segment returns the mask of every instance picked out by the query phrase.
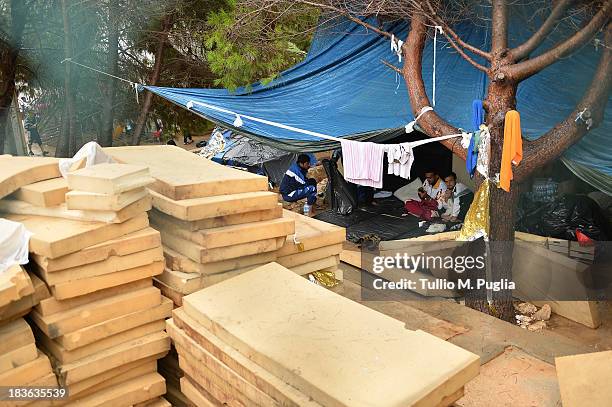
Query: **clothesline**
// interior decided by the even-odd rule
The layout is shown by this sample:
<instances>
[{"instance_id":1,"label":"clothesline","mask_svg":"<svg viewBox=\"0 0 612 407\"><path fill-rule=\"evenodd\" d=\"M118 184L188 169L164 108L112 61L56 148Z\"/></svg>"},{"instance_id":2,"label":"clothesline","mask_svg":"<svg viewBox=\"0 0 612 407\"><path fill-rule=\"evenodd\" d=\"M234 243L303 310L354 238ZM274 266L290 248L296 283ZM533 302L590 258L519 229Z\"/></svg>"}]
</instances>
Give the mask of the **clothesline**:
<instances>
[{"instance_id":1,"label":"clothesline","mask_svg":"<svg viewBox=\"0 0 612 407\"><path fill-rule=\"evenodd\" d=\"M198 105L203 107L223 113L235 116L234 126L239 127L242 125L242 118L279 128L332 141L341 142L346 139L332 136L321 133L303 129L269 120L263 119L248 115L241 114L224 108L201 102L190 100L186 106L189 110L192 110L194 105ZM423 145L428 143L441 141L452 138L464 136L467 133L460 133L425 139L406 143L413 147ZM415 119L412 123L416 122L422 115L428 111L433 110L431 107L427 106L422 109L420 114Z\"/></svg>"}]
</instances>

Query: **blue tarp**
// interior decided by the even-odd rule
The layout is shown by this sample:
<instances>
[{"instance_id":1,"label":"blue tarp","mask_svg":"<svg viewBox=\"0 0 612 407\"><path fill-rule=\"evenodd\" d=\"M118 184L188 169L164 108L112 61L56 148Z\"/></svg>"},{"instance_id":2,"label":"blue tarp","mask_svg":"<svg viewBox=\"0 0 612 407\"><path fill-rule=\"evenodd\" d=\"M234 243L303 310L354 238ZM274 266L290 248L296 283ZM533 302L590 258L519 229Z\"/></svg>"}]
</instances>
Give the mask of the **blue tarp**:
<instances>
[{"instance_id":1,"label":"blue tarp","mask_svg":"<svg viewBox=\"0 0 612 407\"><path fill-rule=\"evenodd\" d=\"M216 106L236 112L338 137L381 140L401 133L405 124L413 119L404 80L382 63L381 59L400 66L396 56L390 52L390 41L350 21L319 29L305 61L280 74L278 78L268 85L257 83L233 92L223 89L182 89L147 86L149 90L181 106L192 100ZM601 51L589 43L573 56L562 60L520 84L517 97L524 137L535 140L573 110L589 84L597 65ZM486 75L473 67L443 41L438 41L436 112L458 128L471 129L471 101L484 98L487 84ZM612 105L608 102L604 122L565 153L563 158L612 177L612 144L611 129ZM289 151L319 151L337 147L337 143L244 119L240 132L270 143ZM488 50L489 29L470 23L462 23L455 28L463 40ZM232 128L235 116L196 105L192 109L202 116L225 127ZM429 41L424 52L423 74L427 91L431 93L432 75L433 43ZM400 38L406 38L407 24L398 21L387 28ZM512 45L518 45L529 33L521 25L522 33L514 35ZM551 38L542 48L548 47L558 39Z\"/></svg>"}]
</instances>

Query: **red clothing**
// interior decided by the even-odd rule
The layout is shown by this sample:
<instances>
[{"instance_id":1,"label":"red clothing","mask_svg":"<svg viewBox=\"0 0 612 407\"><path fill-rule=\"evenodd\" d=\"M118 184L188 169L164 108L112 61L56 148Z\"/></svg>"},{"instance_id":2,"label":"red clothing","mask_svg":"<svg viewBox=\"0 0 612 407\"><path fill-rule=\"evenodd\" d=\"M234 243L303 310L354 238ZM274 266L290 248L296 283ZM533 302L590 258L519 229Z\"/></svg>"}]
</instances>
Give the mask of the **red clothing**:
<instances>
[{"instance_id":1,"label":"red clothing","mask_svg":"<svg viewBox=\"0 0 612 407\"><path fill-rule=\"evenodd\" d=\"M426 200L424 201L408 200L405 204L406 211L428 221L432 220L432 211L436 211L438 206L436 200Z\"/></svg>"}]
</instances>

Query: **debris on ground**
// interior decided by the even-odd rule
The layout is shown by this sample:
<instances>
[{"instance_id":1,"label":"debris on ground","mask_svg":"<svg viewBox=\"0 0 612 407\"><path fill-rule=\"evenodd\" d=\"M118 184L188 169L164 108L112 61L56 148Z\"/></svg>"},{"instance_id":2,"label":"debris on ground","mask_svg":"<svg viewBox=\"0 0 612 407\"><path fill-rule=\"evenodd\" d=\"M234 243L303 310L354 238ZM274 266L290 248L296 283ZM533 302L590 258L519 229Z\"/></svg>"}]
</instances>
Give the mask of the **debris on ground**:
<instances>
[{"instance_id":1,"label":"debris on ground","mask_svg":"<svg viewBox=\"0 0 612 407\"><path fill-rule=\"evenodd\" d=\"M547 321L550 319L551 315L551 309L550 305L546 304L544 304L541 309L536 312L532 315L535 320L543 321Z\"/></svg>"},{"instance_id":2,"label":"debris on ground","mask_svg":"<svg viewBox=\"0 0 612 407\"><path fill-rule=\"evenodd\" d=\"M531 303L523 302L524 303L519 303L514 305L516 311L521 314L526 315L530 315L536 312L537 311L537 307Z\"/></svg>"},{"instance_id":3,"label":"debris on ground","mask_svg":"<svg viewBox=\"0 0 612 407\"><path fill-rule=\"evenodd\" d=\"M516 318L517 324L522 328L533 332L545 329L547 325L545 321L549 321L551 314L551 308L549 304L545 304L539 309L533 304L526 302L516 303L515 302L514 307L517 312Z\"/></svg>"},{"instance_id":4,"label":"debris on ground","mask_svg":"<svg viewBox=\"0 0 612 407\"><path fill-rule=\"evenodd\" d=\"M542 330L546 328L546 322L542 321L536 321L534 322L528 326L527 325L527 330L534 332Z\"/></svg>"},{"instance_id":5,"label":"debris on ground","mask_svg":"<svg viewBox=\"0 0 612 407\"><path fill-rule=\"evenodd\" d=\"M326 178L317 183L317 194L319 195L324 194L327 188L328 184L328 179Z\"/></svg>"},{"instance_id":6,"label":"debris on ground","mask_svg":"<svg viewBox=\"0 0 612 407\"><path fill-rule=\"evenodd\" d=\"M523 328L527 328L532 321L533 323L533 321L532 317L524 315L516 315L517 324Z\"/></svg>"}]
</instances>

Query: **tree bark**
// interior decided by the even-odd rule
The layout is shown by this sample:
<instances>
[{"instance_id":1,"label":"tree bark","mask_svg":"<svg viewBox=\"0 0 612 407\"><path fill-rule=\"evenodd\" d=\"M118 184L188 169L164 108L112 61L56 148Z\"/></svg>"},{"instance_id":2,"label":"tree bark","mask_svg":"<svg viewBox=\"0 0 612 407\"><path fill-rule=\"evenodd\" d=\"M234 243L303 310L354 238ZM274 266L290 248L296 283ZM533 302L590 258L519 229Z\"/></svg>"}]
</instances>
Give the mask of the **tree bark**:
<instances>
[{"instance_id":1,"label":"tree bark","mask_svg":"<svg viewBox=\"0 0 612 407\"><path fill-rule=\"evenodd\" d=\"M549 16L536 32L524 43L511 50L514 61L519 61L526 57L542 43L554 28L561 17L574 0L559 0L554 6Z\"/></svg>"},{"instance_id":2,"label":"tree bark","mask_svg":"<svg viewBox=\"0 0 612 407\"><path fill-rule=\"evenodd\" d=\"M72 90L72 68L70 62L66 61L64 64L65 71L64 82L65 93L66 115L65 120L67 120L66 133L62 135L64 138L61 150L59 147L56 151L56 156L72 157L77 152L77 134L76 117L74 100L74 96ZM62 0L61 4L64 29L64 57L69 60L72 56L72 33L70 24L69 9L69 0Z\"/></svg>"},{"instance_id":3,"label":"tree bark","mask_svg":"<svg viewBox=\"0 0 612 407\"><path fill-rule=\"evenodd\" d=\"M415 118L423 107L431 105L425 89L422 73L422 60L423 52L427 36L427 28L423 16L415 14L412 19L411 28L403 48L403 53L405 60L402 71L409 95L409 101ZM462 131L444 121L435 111L429 111L422 116L418 123L425 133L431 137L437 137L449 134L456 134ZM461 146L458 139L451 139L440 142L455 154L465 160L466 158L466 152Z\"/></svg>"},{"instance_id":4,"label":"tree bark","mask_svg":"<svg viewBox=\"0 0 612 407\"><path fill-rule=\"evenodd\" d=\"M0 65L0 154L4 153L7 130L9 126L10 116L10 110L15 92L15 77L17 69L17 60L21 46L23 32L26 20L26 5L24 0L12 0L10 5L11 9L11 28L10 33L11 37L8 42L4 44L0 44L0 61L3 61Z\"/></svg>"},{"instance_id":5,"label":"tree bark","mask_svg":"<svg viewBox=\"0 0 612 407\"><path fill-rule=\"evenodd\" d=\"M153 71L149 83L152 86L156 85L160 75L165 45L167 41L168 35L173 22L171 16L167 16L163 18L162 29L159 35L159 39L157 51L155 57L155 61ZM153 94L147 90L144 100L143 105L136 124L133 136L132 143L134 145L139 145L141 140L143 130L145 126L148 113L151 107Z\"/></svg>"},{"instance_id":6,"label":"tree bark","mask_svg":"<svg viewBox=\"0 0 612 407\"><path fill-rule=\"evenodd\" d=\"M491 49L493 56L496 54L501 54L506 53L508 41L508 7L507 0L492 0L492 36Z\"/></svg>"},{"instance_id":7,"label":"tree bark","mask_svg":"<svg viewBox=\"0 0 612 407\"><path fill-rule=\"evenodd\" d=\"M101 130L98 139L98 144L105 147L112 146L113 139L112 139L114 127L114 110L117 82L114 80L105 80L105 87L101 125ZM117 76L118 70L118 22L120 13L118 0L109 0L108 11L108 44L107 71L111 74Z\"/></svg>"}]
</instances>

